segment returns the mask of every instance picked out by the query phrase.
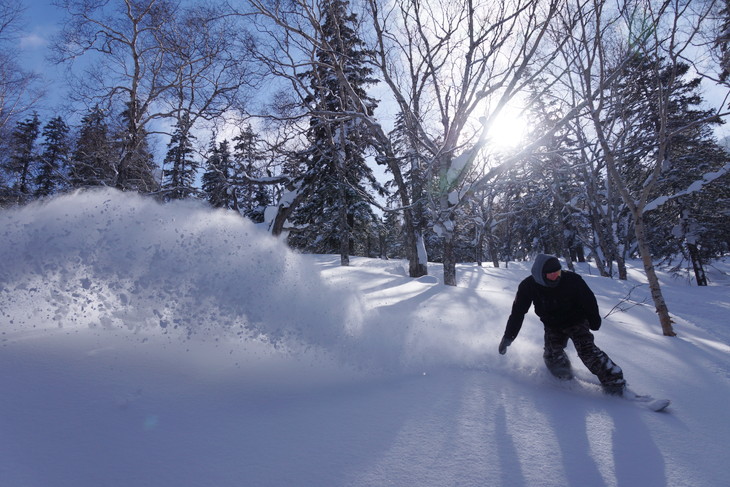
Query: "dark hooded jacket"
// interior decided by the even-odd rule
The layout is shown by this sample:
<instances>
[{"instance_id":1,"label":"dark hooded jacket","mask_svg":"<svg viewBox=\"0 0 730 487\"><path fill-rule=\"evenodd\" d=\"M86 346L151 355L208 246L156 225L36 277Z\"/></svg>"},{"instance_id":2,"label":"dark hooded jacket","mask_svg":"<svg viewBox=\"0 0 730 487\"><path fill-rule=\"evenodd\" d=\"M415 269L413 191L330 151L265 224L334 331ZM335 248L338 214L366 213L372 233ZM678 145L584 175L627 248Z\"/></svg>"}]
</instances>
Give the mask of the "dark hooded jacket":
<instances>
[{"instance_id":1,"label":"dark hooded jacket","mask_svg":"<svg viewBox=\"0 0 730 487\"><path fill-rule=\"evenodd\" d=\"M546 327L560 330L586 322L591 330L596 330L600 327L601 319L595 296L581 276L573 272L563 270L557 285L550 285L545 279L544 266L555 261L554 256L539 254L532 267L532 275L526 278L520 283L505 330L505 336L511 340L515 339L521 329L525 315L533 303L535 312Z\"/></svg>"}]
</instances>

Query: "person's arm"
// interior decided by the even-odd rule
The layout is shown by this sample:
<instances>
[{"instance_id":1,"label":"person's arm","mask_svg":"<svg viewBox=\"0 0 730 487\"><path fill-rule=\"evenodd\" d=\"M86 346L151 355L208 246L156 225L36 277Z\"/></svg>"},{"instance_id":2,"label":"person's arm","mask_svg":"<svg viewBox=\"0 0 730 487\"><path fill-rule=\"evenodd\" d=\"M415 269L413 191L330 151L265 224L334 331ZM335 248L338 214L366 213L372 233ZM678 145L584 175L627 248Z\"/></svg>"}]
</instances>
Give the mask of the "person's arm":
<instances>
[{"instance_id":1,"label":"person's arm","mask_svg":"<svg viewBox=\"0 0 730 487\"><path fill-rule=\"evenodd\" d=\"M512 343L519 333L523 323L525 314L529 311L532 301L528 280L526 279L520 283L517 293L513 302L511 313L508 319L504 334L499 346L499 354L505 354L508 346Z\"/></svg>"},{"instance_id":2,"label":"person's arm","mask_svg":"<svg viewBox=\"0 0 730 487\"><path fill-rule=\"evenodd\" d=\"M581 302L586 316L588 320L589 328L594 331L598 330L601 325L601 318L597 301L595 295L585 281L581 278L580 282L581 286L580 290L581 294Z\"/></svg>"}]
</instances>

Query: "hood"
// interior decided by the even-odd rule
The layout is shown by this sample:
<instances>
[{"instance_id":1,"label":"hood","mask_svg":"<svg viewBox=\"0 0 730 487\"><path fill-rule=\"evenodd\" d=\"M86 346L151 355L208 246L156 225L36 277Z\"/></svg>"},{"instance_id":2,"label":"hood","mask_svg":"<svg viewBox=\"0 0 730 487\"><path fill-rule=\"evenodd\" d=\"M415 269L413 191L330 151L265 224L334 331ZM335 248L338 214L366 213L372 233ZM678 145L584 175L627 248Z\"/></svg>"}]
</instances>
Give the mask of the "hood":
<instances>
[{"instance_id":1,"label":"hood","mask_svg":"<svg viewBox=\"0 0 730 487\"><path fill-rule=\"evenodd\" d=\"M545 266L550 261L550 267L554 270L560 269L559 259L553 255L545 254L538 254L535 259L531 271L532 276L539 285L546 287L554 287L555 284L549 285L545 279Z\"/></svg>"}]
</instances>

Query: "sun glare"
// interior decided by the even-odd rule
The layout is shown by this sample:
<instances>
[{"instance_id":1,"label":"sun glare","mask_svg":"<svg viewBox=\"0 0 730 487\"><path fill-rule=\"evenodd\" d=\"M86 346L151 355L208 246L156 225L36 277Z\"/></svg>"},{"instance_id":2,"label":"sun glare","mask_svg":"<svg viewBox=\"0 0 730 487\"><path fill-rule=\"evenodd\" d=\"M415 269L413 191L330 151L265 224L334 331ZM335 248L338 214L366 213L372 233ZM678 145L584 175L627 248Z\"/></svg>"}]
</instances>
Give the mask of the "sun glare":
<instances>
[{"instance_id":1,"label":"sun glare","mask_svg":"<svg viewBox=\"0 0 730 487\"><path fill-rule=\"evenodd\" d=\"M500 151L508 150L516 148L523 144L527 131L527 123L521 116L518 110L514 109L504 109L495 119L491 126L487 135L490 147Z\"/></svg>"}]
</instances>

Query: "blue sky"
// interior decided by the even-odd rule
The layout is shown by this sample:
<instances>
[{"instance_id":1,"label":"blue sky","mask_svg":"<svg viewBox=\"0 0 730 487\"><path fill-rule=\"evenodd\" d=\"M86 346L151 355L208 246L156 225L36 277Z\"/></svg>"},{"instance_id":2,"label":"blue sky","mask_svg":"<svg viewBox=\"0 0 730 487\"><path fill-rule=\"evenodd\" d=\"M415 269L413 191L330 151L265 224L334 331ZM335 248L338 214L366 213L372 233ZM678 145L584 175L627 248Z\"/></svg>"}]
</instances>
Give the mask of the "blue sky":
<instances>
[{"instance_id":1,"label":"blue sky","mask_svg":"<svg viewBox=\"0 0 730 487\"><path fill-rule=\"evenodd\" d=\"M62 10L52 4L52 0L23 0L26 9L25 16L25 25L21 36L18 41L18 46L22 57L20 64L26 68L42 74L47 84L47 95L43 102L43 106L39 107L42 116L48 115L53 116L57 115L56 110L65 99L65 86L62 79L63 69L56 66L46 60L53 36L59 31L64 14ZM721 103L727 92L727 88L721 88L705 83L704 97L707 104L713 108L717 108ZM721 137L730 134L730 127L724 126L715 131Z\"/></svg>"},{"instance_id":2,"label":"blue sky","mask_svg":"<svg viewBox=\"0 0 730 487\"><path fill-rule=\"evenodd\" d=\"M62 70L47 61L46 57L49 52L49 47L53 36L59 31L63 13L60 9L52 5L51 1L37 0L25 0L23 5L26 9L24 17L24 23L21 35L18 40L18 46L21 58L19 63L26 69L31 70L42 75L48 86L47 99L39 111L53 110L53 106L60 103L64 96L63 89L63 83L59 83L58 79L61 75Z\"/></svg>"},{"instance_id":3,"label":"blue sky","mask_svg":"<svg viewBox=\"0 0 730 487\"><path fill-rule=\"evenodd\" d=\"M25 55L29 56L28 61L32 62L31 68L40 70L44 68L43 61L43 57L47 50L53 35L58 32L63 15L62 11L56 7L52 5L50 1L41 1L36 0L24 2L26 9L24 19L25 27L19 41L19 46Z\"/></svg>"}]
</instances>

